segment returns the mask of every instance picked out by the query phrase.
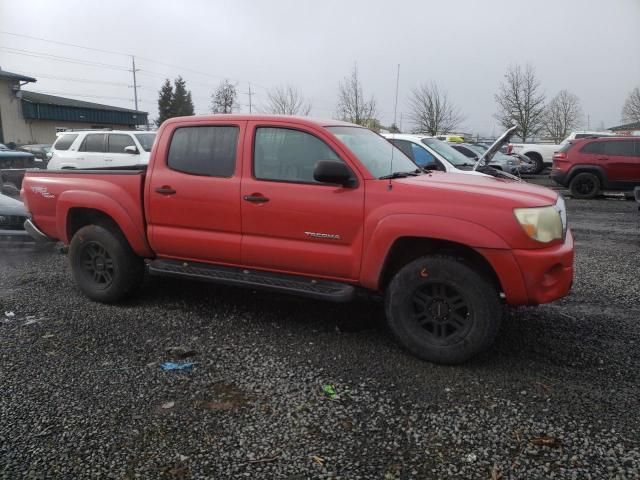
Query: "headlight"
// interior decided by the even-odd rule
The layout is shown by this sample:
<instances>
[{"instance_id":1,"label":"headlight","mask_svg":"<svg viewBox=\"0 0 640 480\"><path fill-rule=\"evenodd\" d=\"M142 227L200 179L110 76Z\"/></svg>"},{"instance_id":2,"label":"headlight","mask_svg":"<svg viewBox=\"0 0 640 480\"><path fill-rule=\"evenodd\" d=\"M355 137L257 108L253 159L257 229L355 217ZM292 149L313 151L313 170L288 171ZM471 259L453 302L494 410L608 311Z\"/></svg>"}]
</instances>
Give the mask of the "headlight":
<instances>
[{"instance_id":1,"label":"headlight","mask_svg":"<svg viewBox=\"0 0 640 480\"><path fill-rule=\"evenodd\" d=\"M564 238L566 233L567 224L566 209L563 198L560 195L556 204L544 207L524 208L518 208L514 209L514 213L518 221L528 236L538 241L545 243Z\"/></svg>"}]
</instances>

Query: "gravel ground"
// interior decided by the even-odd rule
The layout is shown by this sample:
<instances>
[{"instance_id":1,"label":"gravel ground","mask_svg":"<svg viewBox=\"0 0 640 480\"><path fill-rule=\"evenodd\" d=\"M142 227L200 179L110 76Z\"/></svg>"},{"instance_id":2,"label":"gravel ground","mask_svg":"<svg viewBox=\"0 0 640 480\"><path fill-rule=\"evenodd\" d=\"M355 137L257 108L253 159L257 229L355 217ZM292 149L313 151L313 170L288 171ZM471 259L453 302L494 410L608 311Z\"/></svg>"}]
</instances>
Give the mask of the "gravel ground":
<instances>
[{"instance_id":1,"label":"gravel ground","mask_svg":"<svg viewBox=\"0 0 640 480\"><path fill-rule=\"evenodd\" d=\"M426 478L501 479L573 478L580 479L640 479L640 323L638 268L640 249L639 218L635 203L615 200L567 201L577 243L576 282L571 296L554 304L511 311L493 349L462 366L448 367L421 362L399 349L384 326L380 304L364 300L344 306L185 281L149 277L138 297L119 307L88 302L74 287L65 255L53 252L4 252L0 260L0 478L326 478L365 479ZM163 371L158 364L168 360L196 362L191 371ZM323 385L332 385L337 395L333 399L323 392Z\"/></svg>"}]
</instances>

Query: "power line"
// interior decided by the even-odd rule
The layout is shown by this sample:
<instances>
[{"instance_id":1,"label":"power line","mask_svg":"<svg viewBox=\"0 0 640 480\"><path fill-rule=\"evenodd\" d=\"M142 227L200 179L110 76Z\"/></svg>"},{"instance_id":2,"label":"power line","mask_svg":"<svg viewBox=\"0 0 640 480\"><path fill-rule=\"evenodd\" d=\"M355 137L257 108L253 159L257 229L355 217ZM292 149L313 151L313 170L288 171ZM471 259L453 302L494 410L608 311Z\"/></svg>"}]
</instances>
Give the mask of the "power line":
<instances>
[{"instance_id":1,"label":"power line","mask_svg":"<svg viewBox=\"0 0 640 480\"><path fill-rule=\"evenodd\" d=\"M6 47L0 47L0 50L3 50L11 54L21 55L47 59L57 61L103 68L105 68L123 71L128 71L127 68L118 65L87 61L75 58L55 55L21 49L17 49Z\"/></svg>"},{"instance_id":2,"label":"power line","mask_svg":"<svg viewBox=\"0 0 640 480\"><path fill-rule=\"evenodd\" d=\"M65 92L57 92L45 91L29 90L25 90L26 92L30 92L43 94L54 95L66 95L80 97L93 98L112 99L123 100L131 102L132 99L124 97L109 96L91 95L87 95Z\"/></svg>"},{"instance_id":3,"label":"power line","mask_svg":"<svg viewBox=\"0 0 640 480\"><path fill-rule=\"evenodd\" d=\"M126 56L130 56L129 54L96 48L88 47L81 45L71 43L56 41L28 35L4 31L0 30L0 34L3 34L18 37L27 38L31 39L65 46L69 46L83 49L93 51Z\"/></svg>"},{"instance_id":4,"label":"power line","mask_svg":"<svg viewBox=\"0 0 640 480\"><path fill-rule=\"evenodd\" d=\"M44 42L94 51L131 57L133 55L120 52L112 51L104 49L100 49L67 42L62 42L43 38L0 30L0 34L10 35L13 36L27 38ZM148 57L138 56L138 59L177 69L181 71L185 71L217 79L229 79L240 83L242 80L233 78L228 76L221 76L199 71L186 67L168 63L157 60ZM37 52L30 52L24 49L23 52L29 52L30 56L43 55L50 55ZM259 84L254 83L254 86L268 90L268 88ZM1 48L7 50L9 47L0 47ZM116 66L119 70L124 68ZM18 51L20 49L9 49ZM62 58L70 58L68 57L59 57Z\"/></svg>"},{"instance_id":5,"label":"power line","mask_svg":"<svg viewBox=\"0 0 640 480\"><path fill-rule=\"evenodd\" d=\"M25 75L30 75L49 79L69 81L81 83L90 83L106 85L119 86L128 86L128 84L123 82L114 82L88 79L72 77L63 77L41 73L22 71L18 73Z\"/></svg>"}]
</instances>

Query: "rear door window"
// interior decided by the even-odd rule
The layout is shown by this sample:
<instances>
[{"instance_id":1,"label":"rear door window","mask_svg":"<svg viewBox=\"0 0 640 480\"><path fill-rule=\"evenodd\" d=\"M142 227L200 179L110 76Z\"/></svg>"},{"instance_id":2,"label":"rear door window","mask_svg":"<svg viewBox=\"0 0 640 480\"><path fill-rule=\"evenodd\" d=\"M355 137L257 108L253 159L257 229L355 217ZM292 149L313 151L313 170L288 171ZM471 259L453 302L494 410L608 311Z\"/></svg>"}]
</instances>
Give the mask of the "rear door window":
<instances>
[{"instance_id":1,"label":"rear door window","mask_svg":"<svg viewBox=\"0 0 640 480\"><path fill-rule=\"evenodd\" d=\"M608 141L602 142L604 145L604 154L614 156L634 156L634 149L633 140L620 140L618 141Z\"/></svg>"},{"instance_id":2,"label":"rear door window","mask_svg":"<svg viewBox=\"0 0 640 480\"><path fill-rule=\"evenodd\" d=\"M232 177L235 172L237 144L239 132L239 128L235 126L201 126L196 127L184 127L176 129L172 138L168 156L168 165L170 169L189 174L195 175L219 177Z\"/></svg>"},{"instance_id":3,"label":"rear door window","mask_svg":"<svg viewBox=\"0 0 640 480\"><path fill-rule=\"evenodd\" d=\"M105 134L87 134L79 150L79 151L90 152L105 153Z\"/></svg>"},{"instance_id":4,"label":"rear door window","mask_svg":"<svg viewBox=\"0 0 640 480\"><path fill-rule=\"evenodd\" d=\"M68 150L72 144L78 136L78 134L64 134L59 137L55 143L53 148L57 150Z\"/></svg>"},{"instance_id":5,"label":"rear door window","mask_svg":"<svg viewBox=\"0 0 640 480\"><path fill-rule=\"evenodd\" d=\"M596 154L602 154L604 150L604 143L606 142L592 142L585 145L584 145L580 151L581 153Z\"/></svg>"}]
</instances>

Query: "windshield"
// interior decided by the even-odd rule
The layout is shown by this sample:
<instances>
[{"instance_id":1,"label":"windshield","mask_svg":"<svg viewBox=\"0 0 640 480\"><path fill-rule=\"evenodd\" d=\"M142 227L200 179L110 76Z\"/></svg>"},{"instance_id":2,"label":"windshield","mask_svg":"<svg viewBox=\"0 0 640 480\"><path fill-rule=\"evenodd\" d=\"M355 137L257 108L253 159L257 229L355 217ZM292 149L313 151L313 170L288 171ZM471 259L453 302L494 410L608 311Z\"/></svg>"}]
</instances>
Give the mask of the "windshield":
<instances>
[{"instance_id":1,"label":"windshield","mask_svg":"<svg viewBox=\"0 0 640 480\"><path fill-rule=\"evenodd\" d=\"M156 135L156 133L136 133L135 136L144 150L150 152L152 148Z\"/></svg>"},{"instance_id":2,"label":"windshield","mask_svg":"<svg viewBox=\"0 0 640 480\"><path fill-rule=\"evenodd\" d=\"M387 140L368 129L359 127L355 127L333 126L326 129L330 131L352 151L365 166L372 175L378 178L396 172L412 172L416 170L417 166L400 150ZM393 155L393 166L391 163Z\"/></svg>"},{"instance_id":3,"label":"windshield","mask_svg":"<svg viewBox=\"0 0 640 480\"><path fill-rule=\"evenodd\" d=\"M420 141L431 148L449 162L455 166L473 165L472 160L468 158L463 154L459 152L444 142L434 138L424 138Z\"/></svg>"}]
</instances>

